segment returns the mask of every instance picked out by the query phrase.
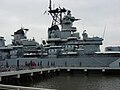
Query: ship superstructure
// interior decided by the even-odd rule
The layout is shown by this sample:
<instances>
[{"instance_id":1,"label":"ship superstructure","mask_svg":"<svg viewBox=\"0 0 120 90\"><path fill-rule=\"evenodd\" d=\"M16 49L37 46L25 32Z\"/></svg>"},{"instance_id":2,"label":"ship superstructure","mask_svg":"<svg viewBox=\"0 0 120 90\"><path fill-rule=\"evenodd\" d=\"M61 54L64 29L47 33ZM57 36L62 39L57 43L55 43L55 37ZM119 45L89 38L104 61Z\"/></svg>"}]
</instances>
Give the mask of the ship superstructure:
<instances>
[{"instance_id":1,"label":"ship superstructure","mask_svg":"<svg viewBox=\"0 0 120 90\"><path fill-rule=\"evenodd\" d=\"M39 52L39 48L40 46L38 42L36 42L34 38L32 39L27 39L27 38L26 34L29 29L24 29L22 26L20 29L13 33L15 34L11 36L13 36L12 45L13 46L17 46L15 47L20 46L21 46L21 52L17 52L19 57L20 56L22 55L22 57L31 56L37 56Z\"/></svg>"},{"instance_id":2,"label":"ship superstructure","mask_svg":"<svg viewBox=\"0 0 120 90\"><path fill-rule=\"evenodd\" d=\"M48 39L42 41L42 44L37 43L34 38L32 39L27 39L26 32L29 30L22 27L14 33L12 43L11 45L5 46L4 41L5 41L3 37L0 37L0 60L3 61L4 65L8 64L13 66L18 65L16 66L24 65L28 65L28 63L32 63L33 62L37 64L39 66L78 66L82 67L86 66L95 67L93 66L98 66L102 67L102 66L106 67L110 67L114 66L119 67L120 65L120 52L100 52L100 45L102 45L103 38L97 37L89 37L85 29L82 33L82 37L80 37L80 33L78 31L77 33L77 28L73 26L73 24L76 20L77 21L81 19L77 19L73 16L72 15L70 10L63 8L59 7L54 9L50 6L52 6L51 0L50 1L50 3L48 12L52 17L52 23L50 27L48 29Z\"/></svg>"},{"instance_id":3,"label":"ship superstructure","mask_svg":"<svg viewBox=\"0 0 120 90\"><path fill-rule=\"evenodd\" d=\"M85 54L89 54L97 52L101 51L100 50L100 45L102 45L102 43L103 39L98 37L94 37L90 38L86 32L86 30L83 31L82 35L83 37L81 38L79 34L79 32L77 32L77 28L72 26L75 21L77 21L81 19L76 19L73 15L72 17L71 11L64 8L58 7L60 8L52 9L51 4L51 0L50 2L49 11L48 11L52 17L53 18L51 27L49 28L48 29L48 38L47 42L50 46L49 47L49 51L48 49L49 54L53 55L57 55L58 56L62 55L66 54L64 55L74 54L78 55Z\"/></svg>"}]
</instances>

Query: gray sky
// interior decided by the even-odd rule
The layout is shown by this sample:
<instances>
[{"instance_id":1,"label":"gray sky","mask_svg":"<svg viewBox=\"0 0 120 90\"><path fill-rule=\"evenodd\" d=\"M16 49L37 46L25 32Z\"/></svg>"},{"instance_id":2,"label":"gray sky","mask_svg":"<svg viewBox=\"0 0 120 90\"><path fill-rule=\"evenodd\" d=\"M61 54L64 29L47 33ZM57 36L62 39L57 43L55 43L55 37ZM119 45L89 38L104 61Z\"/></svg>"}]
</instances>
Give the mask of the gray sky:
<instances>
[{"instance_id":1,"label":"gray sky","mask_svg":"<svg viewBox=\"0 0 120 90\"><path fill-rule=\"evenodd\" d=\"M120 6L120 0L52 0L56 7L57 6L62 5L60 6L71 10L74 17L79 18L82 20L75 22L74 27L75 25L80 33L80 36L83 31L83 26L85 30L86 29L90 36L98 36L102 37L105 25L106 23L106 29L104 41L104 48L105 46L116 45L120 45L120 10L119 12ZM20 28L22 23L22 25L23 27L28 28L30 29L28 33L27 34L28 38L30 38L35 37L36 41L38 41L40 44L42 39L47 39L47 29L51 24L51 17L46 14L47 15L44 15L44 11L48 9L48 0L0 0L0 36L4 36L7 44L12 42L11 41L12 37L11 36L14 32Z\"/></svg>"}]
</instances>

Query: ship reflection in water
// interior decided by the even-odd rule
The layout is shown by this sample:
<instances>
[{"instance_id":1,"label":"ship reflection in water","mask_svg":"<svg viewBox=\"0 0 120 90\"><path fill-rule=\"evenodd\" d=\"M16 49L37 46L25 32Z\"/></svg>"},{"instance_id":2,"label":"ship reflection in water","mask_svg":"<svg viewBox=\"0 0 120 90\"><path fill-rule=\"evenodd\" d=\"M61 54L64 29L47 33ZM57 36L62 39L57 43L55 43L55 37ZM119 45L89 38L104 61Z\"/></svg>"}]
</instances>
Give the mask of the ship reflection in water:
<instances>
[{"instance_id":1,"label":"ship reflection in water","mask_svg":"<svg viewBox=\"0 0 120 90\"><path fill-rule=\"evenodd\" d=\"M120 76L110 75L111 76L97 75L85 75L75 74L71 76L72 75L67 75L63 74L65 75L60 75L50 79L44 80L38 82L34 82L28 85L31 86L37 87L48 88L54 88L58 90L120 90Z\"/></svg>"}]
</instances>

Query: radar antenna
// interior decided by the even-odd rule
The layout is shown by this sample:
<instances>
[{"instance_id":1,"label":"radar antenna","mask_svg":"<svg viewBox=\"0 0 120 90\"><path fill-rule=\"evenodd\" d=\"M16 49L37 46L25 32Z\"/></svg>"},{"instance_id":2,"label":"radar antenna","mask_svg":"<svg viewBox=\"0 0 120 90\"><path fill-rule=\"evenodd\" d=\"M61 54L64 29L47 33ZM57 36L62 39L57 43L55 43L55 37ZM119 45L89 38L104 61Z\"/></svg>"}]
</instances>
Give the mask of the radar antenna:
<instances>
[{"instance_id":1,"label":"radar antenna","mask_svg":"<svg viewBox=\"0 0 120 90\"><path fill-rule=\"evenodd\" d=\"M23 30L26 37L27 32L30 30L26 28L25 29L22 25L20 30Z\"/></svg>"},{"instance_id":2,"label":"radar antenna","mask_svg":"<svg viewBox=\"0 0 120 90\"><path fill-rule=\"evenodd\" d=\"M25 36L26 34L29 30L29 29L23 27L22 23L21 25L21 28L20 29L24 31L25 31Z\"/></svg>"}]
</instances>

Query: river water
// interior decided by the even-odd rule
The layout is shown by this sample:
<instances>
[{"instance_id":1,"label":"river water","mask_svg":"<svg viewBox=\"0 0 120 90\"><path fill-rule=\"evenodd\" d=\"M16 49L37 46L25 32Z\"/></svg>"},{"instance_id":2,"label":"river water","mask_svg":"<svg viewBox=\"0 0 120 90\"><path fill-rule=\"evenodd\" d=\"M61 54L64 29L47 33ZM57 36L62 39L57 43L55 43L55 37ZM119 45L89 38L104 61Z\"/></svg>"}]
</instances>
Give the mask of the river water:
<instances>
[{"instance_id":1,"label":"river water","mask_svg":"<svg viewBox=\"0 0 120 90\"><path fill-rule=\"evenodd\" d=\"M97 74L90 75L86 75L76 74L72 75L66 74L60 74L60 75L47 79L35 81L29 84L29 86L43 88L55 89L60 90L120 90L120 75L97 75L99 74L95 75Z\"/></svg>"}]
</instances>

